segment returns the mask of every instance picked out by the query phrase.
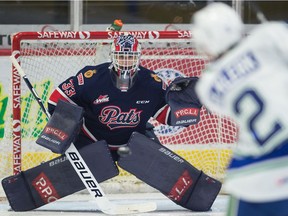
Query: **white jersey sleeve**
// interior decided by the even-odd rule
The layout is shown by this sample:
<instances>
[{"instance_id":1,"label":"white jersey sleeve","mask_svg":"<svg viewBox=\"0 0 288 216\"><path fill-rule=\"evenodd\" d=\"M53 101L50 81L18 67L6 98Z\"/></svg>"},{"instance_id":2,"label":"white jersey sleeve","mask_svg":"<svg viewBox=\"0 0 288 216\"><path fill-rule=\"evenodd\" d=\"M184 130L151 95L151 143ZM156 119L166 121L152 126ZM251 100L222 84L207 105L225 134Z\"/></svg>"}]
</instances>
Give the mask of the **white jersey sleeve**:
<instances>
[{"instance_id":1,"label":"white jersey sleeve","mask_svg":"<svg viewBox=\"0 0 288 216\"><path fill-rule=\"evenodd\" d=\"M236 121L241 129L240 134L240 139L243 139L243 142L254 143L254 149L252 152L250 143L247 151L242 146L239 154L250 155L260 155L272 150L277 146L278 140L269 139L266 143L265 135L269 135L269 128L274 125L276 128L281 125L288 125L288 114L286 110L288 106L286 102L288 95L288 29L285 24L275 23L268 24L263 24L256 29L234 49L215 62L210 65L199 80L196 89L198 95L201 101L208 109L217 113L230 116ZM241 134L251 134L251 131L255 136L248 137Z\"/></svg>"},{"instance_id":2,"label":"white jersey sleeve","mask_svg":"<svg viewBox=\"0 0 288 216\"><path fill-rule=\"evenodd\" d=\"M280 178L288 179L288 155L283 159L282 155L276 156L279 149L288 144L288 39L288 29L286 24L270 22L271 23L262 24L257 27L240 43L232 50L210 65L199 80L196 87L196 91L201 101L208 109L217 113L229 116L236 121L239 127L239 136L238 143L234 151L232 162L229 168L225 185L228 185L228 191L248 200L267 200L282 197L288 197L288 187L284 190L276 185L277 178L274 174L284 173ZM265 186L261 191L254 187L259 181L263 181L266 177L267 179ZM275 170L277 162L279 167L282 171ZM279 166L280 156L281 158L281 164L286 166ZM261 171L265 169L265 174ZM246 173L241 176L241 172Z\"/></svg>"}]
</instances>

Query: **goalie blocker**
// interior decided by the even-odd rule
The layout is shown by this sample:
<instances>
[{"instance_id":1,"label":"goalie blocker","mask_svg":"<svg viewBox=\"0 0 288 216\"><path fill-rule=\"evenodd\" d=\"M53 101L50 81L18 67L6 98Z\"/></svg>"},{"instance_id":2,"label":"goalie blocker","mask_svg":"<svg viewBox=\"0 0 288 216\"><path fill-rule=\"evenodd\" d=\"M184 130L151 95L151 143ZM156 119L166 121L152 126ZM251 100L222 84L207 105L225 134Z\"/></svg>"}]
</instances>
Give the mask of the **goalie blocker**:
<instances>
[{"instance_id":1,"label":"goalie blocker","mask_svg":"<svg viewBox=\"0 0 288 216\"><path fill-rule=\"evenodd\" d=\"M200 110L202 106L195 92L195 86L198 80L198 77L176 77L169 86L166 91L166 101L169 105L171 109L171 120L170 125L175 126L189 126L193 124L197 124L200 120Z\"/></svg>"},{"instance_id":2,"label":"goalie blocker","mask_svg":"<svg viewBox=\"0 0 288 216\"><path fill-rule=\"evenodd\" d=\"M84 111L82 107L66 102L62 100L59 100L55 109L51 117L40 135L36 141L36 143L51 150L52 152L60 154L64 154L80 131L80 129L82 122Z\"/></svg>"},{"instance_id":3,"label":"goalie blocker","mask_svg":"<svg viewBox=\"0 0 288 216\"><path fill-rule=\"evenodd\" d=\"M143 135L136 132L131 135L128 145L133 153L125 157L119 157L118 165L125 170L131 173L146 183L158 190L177 204L193 211L209 211L221 188L221 183L215 179L208 176L194 167L182 158L167 148L155 142Z\"/></svg>"}]
</instances>

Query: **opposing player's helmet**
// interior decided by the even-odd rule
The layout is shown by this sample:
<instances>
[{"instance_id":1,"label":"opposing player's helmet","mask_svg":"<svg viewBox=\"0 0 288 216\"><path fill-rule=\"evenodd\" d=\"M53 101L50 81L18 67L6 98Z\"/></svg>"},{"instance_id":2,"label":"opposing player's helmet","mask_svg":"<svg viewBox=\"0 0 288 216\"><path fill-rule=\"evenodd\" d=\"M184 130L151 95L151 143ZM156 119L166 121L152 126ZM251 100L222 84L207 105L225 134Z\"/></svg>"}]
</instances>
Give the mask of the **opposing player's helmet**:
<instances>
[{"instance_id":1,"label":"opposing player's helmet","mask_svg":"<svg viewBox=\"0 0 288 216\"><path fill-rule=\"evenodd\" d=\"M136 74L138 70L140 59L141 52L141 48L140 44L136 38L133 35L130 34L126 35L120 35L116 38L112 44L111 49L111 58L113 69L114 78L115 78L116 87L125 92L130 88L131 88L134 83Z\"/></svg>"},{"instance_id":2,"label":"opposing player's helmet","mask_svg":"<svg viewBox=\"0 0 288 216\"><path fill-rule=\"evenodd\" d=\"M204 8L196 12L192 18L192 36L195 41L197 50L201 52L209 55L215 57L224 52L228 49L234 44L241 39L242 35L243 28L243 24L241 19L239 15L229 6L223 3L217 2L210 4Z\"/></svg>"}]
</instances>

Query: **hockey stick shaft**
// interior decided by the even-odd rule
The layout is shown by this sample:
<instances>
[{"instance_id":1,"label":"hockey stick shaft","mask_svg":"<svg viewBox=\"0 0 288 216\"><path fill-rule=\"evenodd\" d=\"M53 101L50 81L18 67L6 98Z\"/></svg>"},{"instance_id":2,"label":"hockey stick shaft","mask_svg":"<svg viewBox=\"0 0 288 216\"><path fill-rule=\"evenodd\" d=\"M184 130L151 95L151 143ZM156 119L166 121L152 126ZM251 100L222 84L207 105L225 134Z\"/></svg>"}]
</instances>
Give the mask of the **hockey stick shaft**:
<instances>
[{"instance_id":1,"label":"hockey stick shaft","mask_svg":"<svg viewBox=\"0 0 288 216\"><path fill-rule=\"evenodd\" d=\"M50 118L50 114L44 106L42 101L40 97L38 95L31 83L27 77L27 76L19 64L13 54L11 57L10 55L10 59L14 66L17 70L20 75L23 79L29 89L38 103L44 113L46 114L47 118Z\"/></svg>"},{"instance_id":2,"label":"hockey stick shaft","mask_svg":"<svg viewBox=\"0 0 288 216\"><path fill-rule=\"evenodd\" d=\"M257 4L258 3L252 2L250 2L251 7L254 12L255 13L258 20L259 21L262 23L264 23L268 21L264 14L260 9Z\"/></svg>"},{"instance_id":3,"label":"hockey stick shaft","mask_svg":"<svg viewBox=\"0 0 288 216\"><path fill-rule=\"evenodd\" d=\"M113 215L118 214L127 214L143 212L152 211L156 209L156 203L148 203L141 205L124 205L118 206L110 202L104 193L101 187L91 171L85 162L82 157L73 143L71 143L70 147L66 150L65 155L68 159L84 185L96 202L97 205L101 211L107 214ZM50 118L50 114L45 107L41 99L32 85L24 71L18 62L13 54L10 57L10 59L16 69L25 82L27 86L37 101L42 110L47 116L47 118Z\"/></svg>"}]
</instances>

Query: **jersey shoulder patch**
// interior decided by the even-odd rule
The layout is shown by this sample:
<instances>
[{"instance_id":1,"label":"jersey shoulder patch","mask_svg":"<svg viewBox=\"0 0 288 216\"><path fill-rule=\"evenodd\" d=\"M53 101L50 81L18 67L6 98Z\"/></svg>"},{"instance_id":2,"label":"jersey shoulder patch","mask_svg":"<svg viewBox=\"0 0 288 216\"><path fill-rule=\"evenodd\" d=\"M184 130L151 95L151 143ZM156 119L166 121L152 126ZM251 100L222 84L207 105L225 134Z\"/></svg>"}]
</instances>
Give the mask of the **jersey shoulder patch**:
<instances>
[{"instance_id":1,"label":"jersey shoulder patch","mask_svg":"<svg viewBox=\"0 0 288 216\"><path fill-rule=\"evenodd\" d=\"M162 82L162 80L157 74L151 73L151 77L157 82Z\"/></svg>"},{"instance_id":2,"label":"jersey shoulder patch","mask_svg":"<svg viewBox=\"0 0 288 216\"><path fill-rule=\"evenodd\" d=\"M96 74L97 70L95 69L92 70L90 69L85 71L84 69L83 73L81 70L80 74L79 72L76 77L77 77L77 82L79 86L84 85L85 81L84 82L85 78L89 79L90 78L95 74Z\"/></svg>"},{"instance_id":3,"label":"jersey shoulder patch","mask_svg":"<svg viewBox=\"0 0 288 216\"><path fill-rule=\"evenodd\" d=\"M97 70L95 69L83 69L76 75L77 81L78 86L81 86L85 84L85 79L90 79L92 76L96 74Z\"/></svg>"},{"instance_id":4,"label":"jersey shoulder patch","mask_svg":"<svg viewBox=\"0 0 288 216\"><path fill-rule=\"evenodd\" d=\"M87 70L85 73L84 71L84 77L87 78L91 78L95 73L96 75L97 70L95 69L91 70Z\"/></svg>"},{"instance_id":5,"label":"jersey shoulder patch","mask_svg":"<svg viewBox=\"0 0 288 216\"><path fill-rule=\"evenodd\" d=\"M162 77L159 77L156 73L152 71L150 74L150 77L151 75L153 81L151 82L153 82L157 85L161 85L163 87L160 87L164 90L166 90L167 86L165 82L162 82L164 81L160 78Z\"/></svg>"},{"instance_id":6,"label":"jersey shoulder patch","mask_svg":"<svg viewBox=\"0 0 288 216\"><path fill-rule=\"evenodd\" d=\"M95 79L99 74L103 74L103 70L105 72L107 72L109 66L110 65L106 63L95 66L87 66L80 70L76 76L77 77L77 81L79 86L85 84L85 82L90 82L90 80Z\"/></svg>"}]
</instances>

